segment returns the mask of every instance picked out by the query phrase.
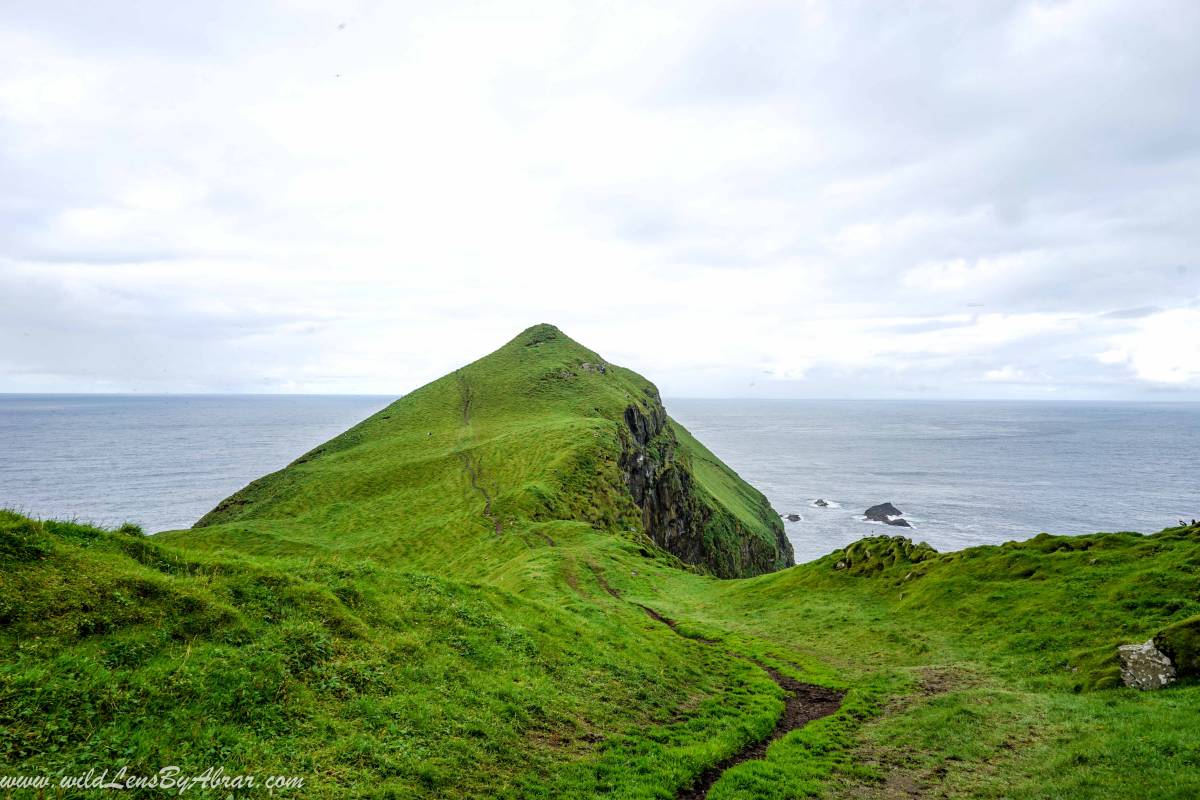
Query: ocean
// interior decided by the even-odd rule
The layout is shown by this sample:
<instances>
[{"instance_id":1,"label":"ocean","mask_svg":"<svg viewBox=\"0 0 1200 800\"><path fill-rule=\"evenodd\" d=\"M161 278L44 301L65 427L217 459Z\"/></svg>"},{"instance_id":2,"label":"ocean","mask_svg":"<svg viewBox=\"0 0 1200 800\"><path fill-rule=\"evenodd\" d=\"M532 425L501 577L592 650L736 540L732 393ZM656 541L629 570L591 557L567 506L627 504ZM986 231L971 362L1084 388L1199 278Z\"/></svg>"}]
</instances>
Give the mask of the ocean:
<instances>
[{"instance_id":1,"label":"ocean","mask_svg":"<svg viewBox=\"0 0 1200 800\"><path fill-rule=\"evenodd\" d=\"M128 521L138 522L148 532L186 528L230 494L263 474L282 468L303 453L389 404L392 397L261 395L148 396L142 395L0 395L0 505L36 516L69 519L109 526Z\"/></svg>"},{"instance_id":2,"label":"ocean","mask_svg":"<svg viewBox=\"0 0 1200 800\"><path fill-rule=\"evenodd\" d=\"M815 559L860 538L884 533L905 535L943 551L1029 538L1040 532L1075 534L1109 531L1154 532L1200 515L1200 404L907 401L774 401L678 400L668 404L670 412L712 450L768 497L778 512L800 514L803 521L784 524L799 562ZM914 528L910 531L863 520L862 511L884 501L894 503ZM817 498L832 503L829 508L813 507Z\"/></svg>"},{"instance_id":3,"label":"ocean","mask_svg":"<svg viewBox=\"0 0 1200 800\"><path fill-rule=\"evenodd\" d=\"M1152 532L1200 514L1200 404L865 401L771 401L666 399L668 411L768 498L779 513L801 515L802 520L784 523L799 562L814 559L864 536L897 532L945 551L1026 538L1042 531L1063 534L1124 530ZM282 396L0 395L0 505L38 516L74 519L105 525L136 521L150 532L188 527L223 498L253 479L274 470L389 403L392 398L372 396ZM864 521L862 511L885 500L896 504L913 526L912 531ZM818 497L831 504L826 509L813 506Z\"/></svg>"}]
</instances>

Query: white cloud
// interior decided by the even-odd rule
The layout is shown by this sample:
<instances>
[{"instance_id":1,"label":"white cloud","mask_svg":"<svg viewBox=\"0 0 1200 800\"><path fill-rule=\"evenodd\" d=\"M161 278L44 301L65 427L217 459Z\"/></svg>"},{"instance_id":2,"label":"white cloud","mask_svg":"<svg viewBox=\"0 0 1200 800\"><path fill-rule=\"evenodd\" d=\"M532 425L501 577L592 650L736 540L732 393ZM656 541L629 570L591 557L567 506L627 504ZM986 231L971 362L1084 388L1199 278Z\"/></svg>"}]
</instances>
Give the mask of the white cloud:
<instances>
[{"instance_id":1,"label":"white cloud","mask_svg":"<svg viewBox=\"0 0 1200 800\"><path fill-rule=\"evenodd\" d=\"M1022 369L1009 364L1005 366L988 370L984 375L984 381L1007 383L1014 382L1023 382L1028 380L1028 374Z\"/></svg>"},{"instance_id":2,"label":"white cloud","mask_svg":"<svg viewBox=\"0 0 1200 800\"><path fill-rule=\"evenodd\" d=\"M1134 331L1113 337L1113 348L1099 353L1097 359L1103 364L1127 364L1140 380L1170 385L1200 385L1200 309L1173 309L1138 319Z\"/></svg>"},{"instance_id":3,"label":"white cloud","mask_svg":"<svg viewBox=\"0 0 1200 800\"><path fill-rule=\"evenodd\" d=\"M1163 353L1179 323L1110 312L1148 307L1184 314L1200 297L1200 109L1200 55L1184 32L1200 27L1200 7L1187 3L959 4L902 13L830 3L734 2L439 4L220 2L173 8L133 3L66 7L19 1L0 40L0 391L54 389L404 391L477 355L535 321L549 321L677 394L913 394L1040 393L1049 385L1075 396L1133 396L1161 385L1192 387L1194 362L1183 345Z\"/></svg>"}]
</instances>

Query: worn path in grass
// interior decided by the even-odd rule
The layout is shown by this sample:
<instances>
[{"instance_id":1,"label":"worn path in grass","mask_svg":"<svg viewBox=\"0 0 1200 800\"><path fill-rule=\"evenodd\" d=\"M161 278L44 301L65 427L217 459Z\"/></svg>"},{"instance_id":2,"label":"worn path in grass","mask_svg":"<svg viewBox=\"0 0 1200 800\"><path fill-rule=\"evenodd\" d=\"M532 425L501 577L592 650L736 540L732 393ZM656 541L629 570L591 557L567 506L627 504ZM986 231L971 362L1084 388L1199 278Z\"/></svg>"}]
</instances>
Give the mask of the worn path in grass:
<instances>
[{"instance_id":1,"label":"worn path in grass","mask_svg":"<svg viewBox=\"0 0 1200 800\"><path fill-rule=\"evenodd\" d=\"M838 711L845 693L826 687L801 682L755 660L730 652L728 656L751 663L766 672L785 693L785 706L772 731L767 736L749 744L741 750L701 772L689 787L681 789L677 794L677 800L699 800L707 798L710 790L728 770L747 761L764 759L771 744L793 730L801 728L808 723L832 715ZM677 621L642 603L635 603L649 618L664 625L680 637L710 645L719 644L718 640L680 631ZM588 564L602 589L615 599L623 600L621 593L609 584L602 571L593 564Z\"/></svg>"},{"instance_id":2,"label":"worn path in grass","mask_svg":"<svg viewBox=\"0 0 1200 800\"><path fill-rule=\"evenodd\" d=\"M483 468L478 456L472 459L472 455L465 447L458 452L471 487L483 497L484 501L483 515L489 520L496 535L502 534L503 526L499 516L494 513L492 495L483 484ZM474 397L473 391L466 377L460 371L458 375L462 398L462 418L465 439L468 443L472 437L470 413Z\"/></svg>"},{"instance_id":3,"label":"worn path in grass","mask_svg":"<svg viewBox=\"0 0 1200 800\"><path fill-rule=\"evenodd\" d=\"M769 735L747 746L700 773L689 787L679 790L676 800L704 800L712 788L728 770L747 761L764 759L771 744L793 730L801 728L810 722L832 715L838 711L845 693L825 687L801 682L753 659L731 653L731 657L750 662L768 674L785 693L785 707ZM683 633L675 620L665 616L648 606L637 604L650 618L665 625L679 636L711 645L718 644L717 640ZM615 597L621 596L605 584L606 590Z\"/></svg>"},{"instance_id":4,"label":"worn path in grass","mask_svg":"<svg viewBox=\"0 0 1200 800\"><path fill-rule=\"evenodd\" d=\"M700 774L691 788L678 792L677 800L700 800L707 797L712 786L731 768L750 760L764 759L771 744L791 731L801 728L808 723L834 714L840 707L843 693L828 688L800 682L771 668L758 664L786 692L785 709L768 737L748 746L736 754L722 761Z\"/></svg>"}]
</instances>

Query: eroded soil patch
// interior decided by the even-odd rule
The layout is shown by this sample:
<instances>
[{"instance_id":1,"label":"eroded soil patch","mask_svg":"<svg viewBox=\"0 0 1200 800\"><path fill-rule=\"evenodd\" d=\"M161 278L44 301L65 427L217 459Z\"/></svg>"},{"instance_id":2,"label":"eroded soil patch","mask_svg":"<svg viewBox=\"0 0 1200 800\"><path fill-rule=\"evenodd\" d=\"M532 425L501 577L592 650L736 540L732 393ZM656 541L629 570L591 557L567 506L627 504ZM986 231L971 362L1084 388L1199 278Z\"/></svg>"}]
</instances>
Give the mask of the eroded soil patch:
<instances>
[{"instance_id":1,"label":"eroded soil patch","mask_svg":"<svg viewBox=\"0 0 1200 800\"><path fill-rule=\"evenodd\" d=\"M787 694L784 710L771 734L761 741L750 745L742 750L701 773L691 788L681 791L677 796L678 800L698 800L707 796L710 789L728 769L746 761L764 758L771 743L791 731L802 727L812 721L831 715L839 709L844 693L827 688L800 682L773 669L759 664Z\"/></svg>"},{"instance_id":2,"label":"eroded soil patch","mask_svg":"<svg viewBox=\"0 0 1200 800\"><path fill-rule=\"evenodd\" d=\"M771 743L793 730L800 728L810 722L834 714L840 707L845 692L801 682L763 664L732 653L733 657L749 661L765 671L786 694L784 710L771 733L766 738L748 745L740 751L702 772L690 786L677 794L677 800L699 800L706 798L711 788L727 770L744 762L764 758ZM651 618L667 626L679 636L711 645L717 641L687 634L680 631L676 622L647 606L638 605Z\"/></svg>"}]
</instances>

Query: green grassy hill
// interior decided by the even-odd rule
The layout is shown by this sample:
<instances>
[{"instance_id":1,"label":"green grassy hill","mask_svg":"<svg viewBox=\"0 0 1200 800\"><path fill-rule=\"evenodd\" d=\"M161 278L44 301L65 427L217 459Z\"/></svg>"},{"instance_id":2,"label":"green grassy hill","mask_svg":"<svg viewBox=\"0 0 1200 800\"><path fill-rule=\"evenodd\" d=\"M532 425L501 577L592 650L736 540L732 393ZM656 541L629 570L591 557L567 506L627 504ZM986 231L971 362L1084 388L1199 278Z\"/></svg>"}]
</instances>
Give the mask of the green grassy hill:
<instances>
[{"instance_id":1,"label":"green grassy hill","mask_svg":"<svg viewBox=\"0 0 1200 800\"><path fill-rule=\"evenodd\" d=\"M446 557L474 560L491 555L498 539L539 539L550 545L558 528L582 524L663 548L687 563L725 577L755 575L795 563L779 517L764 498L667 417L654 385L630 371L610 364L547 324L531 327L497 351L415 391L278 472L262 478L226 500L196 524L203 532L185 537L189 543L253 540L268 551L351 551L442 564Z\"/></svg>"},{"instance_id":2,"label":"green grassy hill","mask_svg":"<svg viewBox=\"0 0 1200 800\"><path fill-rule=\"evenodd\" d=\"M486 358L416 391L344 434L224 501L192 529L151 537L0 512L0 744L5 774L78 774L94 767L145 775L169 764L195 774L219 765L229 774L302 775L307 785L279 796L330 798L677 798L713 766L768 736L785 708L784 694L770 673L845 692L838 711L778 738L764 755L716 774L710 798L1104 797L1181 798L1200 795L1200 688L1195 679L1200 608L1200 529L1053 537L941 555L903 539L878 537L795 568L767 502L667 416L652 385L576 344L550 326L537 326ZM1140 692L1119 686L1115 647L1155 636L1173 654L1184 678L1161 692Z\"/></svg>"}]
</instances>

